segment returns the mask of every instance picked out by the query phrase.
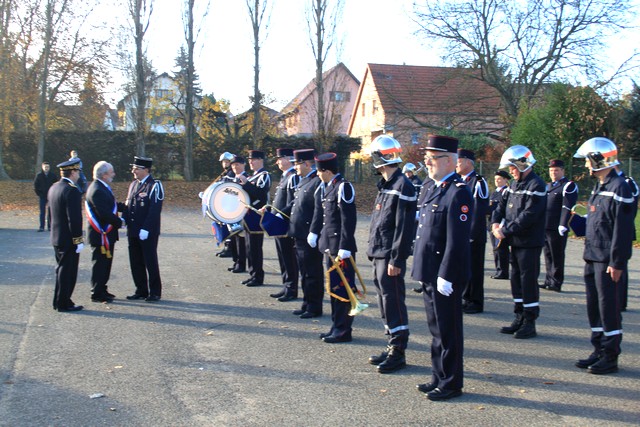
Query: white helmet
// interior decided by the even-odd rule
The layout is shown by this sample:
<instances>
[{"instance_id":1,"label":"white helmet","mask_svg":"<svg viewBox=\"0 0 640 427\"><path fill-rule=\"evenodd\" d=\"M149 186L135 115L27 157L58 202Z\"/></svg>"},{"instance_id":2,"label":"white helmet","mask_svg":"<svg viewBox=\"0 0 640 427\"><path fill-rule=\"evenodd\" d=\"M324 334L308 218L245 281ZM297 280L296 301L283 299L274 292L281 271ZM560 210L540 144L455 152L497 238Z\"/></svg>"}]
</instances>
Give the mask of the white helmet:
<instances>
[{"instance_id":1,"label":"white helmet","mask_svg":"<svg viewBox=\"0 0 640 427\"><path fill-rule=\"evenodd\" d=\"M531 151L527 147L520 145L516 145L507 149L503 154L500 161L500 169L506 168L509 166L514 166L521 172L525 172L531 168L536 162L536 161Z\"/></svg>"},{"instance_id":2,"label":"white helmet","mask_svg":"<svg viewBox=\"0 0 640 427\"><path fill-rule=\"evenodd\" d=\"M402 170L402 173L411 172L415 172L416 168L416 166L412 163L406 163Z\"/></svg>"},{"instance_id":3,"label":"white helmet","mask_svg":"<svg viewBox=\"0 0 640 427\"><path fill-rule=\"evenodd\" d=\"M234 155L228 152L223 152L225 153L222 153L219 159L220 163L221 162L224 160L232 161L235 157Z\"/></svg>"},{"instance_id":4,"label":"white helmet","mask_svg":"<svg viewBox=\"0 0 640 427\"><path fill-rule=\"evenodd\" d=\"M593 171L598 171L620 165L617 156L618 152L615 144L609 139L602 137L596 137L588 140L582 144L574 155L574 158L587 158L590 162L590 169Z\"/></svg>"},{"instance_id":5,"label":"white helmet","mask_svg":"<svg viewBox=\"0 0 640 427\"><path fill-rule=\"evenodd\" d=\"M401 163L400 153L402 152L401 146L397 140L387 135L380 135L373 140L370 147L370 154L372 158L374 167L378 168L387 165Z\"/></svg>"}]
</instances>

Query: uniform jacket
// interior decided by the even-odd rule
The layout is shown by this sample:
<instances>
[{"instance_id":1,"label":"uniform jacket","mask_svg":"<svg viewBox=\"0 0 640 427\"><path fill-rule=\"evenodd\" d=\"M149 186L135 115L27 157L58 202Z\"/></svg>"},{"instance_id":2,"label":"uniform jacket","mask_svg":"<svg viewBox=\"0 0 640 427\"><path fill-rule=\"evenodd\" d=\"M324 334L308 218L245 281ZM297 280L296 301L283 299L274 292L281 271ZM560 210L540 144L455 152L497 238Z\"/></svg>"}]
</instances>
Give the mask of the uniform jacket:
<instances>
[{"instance_id":1,"label":"uniform jacket","mask_svg":"<svg viewBox=\"0 0 640 427\"><path fill-rule=\"evenodd\" d=\"M624 172L620 171L619 174L627 183L630 187L632 196L634 198L635 202L633 206L634 210L633 216L634 220L637 214L638 206L638 201L640 194L640 190L637 184L633 178L629 176L625 176ZM634 222L634 229L633 240L636 241L636 236L635 221Z\"/></svg>"},{"instance_id":2,"label":"uniform jacket","mask_svg":"<svg viewBox=\"0 0 640 427\"><path fill-rule=\"evenodd\" d=\"M68 248L83 242L83 227L81 202L82 196L76 185L69 179L63 178L49 188L48 197L51 213L51 242L53 246L64 248Z\"/></svg>"},{"instance_id":3,"label":"uniform jacket","mask_svg":"<svg viewBox=\"0 0 640 427\"><path fill-rule=\"evenodd\" d=\"M418 202L419 222L414 248L414 261L411 275L414 280L426 283L435 284L438 276L454 284L463 284L470 279L470 241L471 219L473 215L473 199L469 189L460 176L454 173L437 186L435 182L429 183L429 187L424 187Z\"/></svg>"},{"instance_id":4,"label":"uniform jacket","mask_svg":"<svg viewBox=\"0 0 640 427\"><path fill-rule=\"evenodd\" d=\"M127 225L127 235L137 237L141 229L148 231L151 236L157 236L160 234L161 222L161 214L164 196L164 190L160 181L157 181L149 174L146 179L140 183L136 180L131 183L129 187L127 199L124 204L119 204L119 208L122 212Z\"/></svg>"},{"instance_id":5,"label":"uniform jacket","mask_svg":"<svg viewBox=\"0 0 640 427\"><path fill-rule=\"evenodd\" d=\"M578 188L576 184L565 177L554 183L552 182L547 184L546 230L557 230L560 225L569 228L568 224L571 217L571 210L576 203L578 198Z\"/></svg>"},{"instance_id":6,"label":"uniform jacket","mask_svg":"<svg viewBox=\"0 0 640 427\"><path fill-rule=\"evenodd\" d=\"M340 249L348 250L354 254L357 250L355 238L355 232L357 220L357 215L355 201L355 191L351 183L345 181L341 174L337 174L329 184L322 183L319 188L319 195L316 199L316 205L314 216L322 215L322 227L318 241L318 248L323 254L328 248L330 255L335 256Z\"/></svg>"},{"instance_id":7,"label":"uniform jacket","mask_svg":"<svg viewBox=\"0 0 640 427\"><path fill-rule=\"evenodd\" d=\"M249 196L250 198L250 202L253 208L258 209L262 208L266 203L267 205L269 198L269 192L271 185L271 179L269 173L265 168L262 168L254 172L242 186Z\"/></svg>"},{"instance_id":8,"label":"uniform jacket","mask_svg":"<svg viewBox=\"0 0 640 427\"><path fill-rule=\"evenodd\" d=\"M634 201L629 184L612 169L606 177L603 183L597 182L589 198L586 225L585 248L583 258L587 261L603 262L617 269L623 269L631 256L634 225Z\"/></svg>"},{"instance_id":9,"label":"uniform jacket","mask_svg":"<svg viewBox=\"0 0 640 427\"><path fill-rule=\"evenodd\" d=\"M281 179L276 187L272 205L277 209L282 211L293 200L294 196L295 190L301 178L295 172L294 168L291 168L283 173Z\"/></svg>"},{"instance_id":10,"label":"uniform jacket","mask_svg":"<svg viewBox=\"0 0 640 427\"><path fill-rule=\"evenodd\" d=\"M40 171L36 176L34 180L34 190L37 195L42 198L46 198L49 190L52 185L59 180L57 175L51 172L45 175L44 171Z\"/></svg>"},{"instance_id":11,"label":"uniform jacket","mask_svg":"<svg viewBox=\"0 0 640 427\"><path fill-rule=\"evenodd\" d=\"M481 243L482 242L486 242L487 236L487 231L486 216L489 209L489 187L484 177L479 174L474 170L467 175L464 180L471 192L473 199L473 214L471 218L471 235L470 240Z\"/></svg>"},{"instance_id":12,"label":"uniform jacket","mask_svg":"<svg viewBox=\"0 0 640 427\"><path fill-rule=\"evenodd\" d=\"M545 218L547 197L545 182L532 170L525 178L519 181L513 180L509 187L505 197L497 206L492 215L492 223L504 223L502 230L506 237L506 243L514 247L544 247L545 233Z\"/></svg>"},{"instance_id":13,"label":"uniform jacket","mask_svg":"<svg viewBox=\"0 0 640 427\"><path fill-rule=\"evenodd\" d=\"M319 235L322 225L321 216L314 216L316 202L317 190L321 182L314 169L309 175L301 178L297 187L294 193L294 199L282 211L290 217L289 236L298 239L306 239L310 231Z\"/></svg>"},{"instance_id":14,"label":"uniform jacket","mask_svg":"<svg viewBox=\"0 0 640 427\"><path fill-rule=\"evenodd\" d=\"M99 226L103 231L110 225L114 226L107 235L107 237L111 243L118 240L118 230L121 226L122 222L116 211L114 213L114 207L117 207L116 200L111 190L102 182L98 180L94 180L89 186L86 193L86 202L93 216L97 219ZM90 245L95 246L102 246L102 234L96 231L88 221L87 235Z\"/></svg>"},{"instance_id":15,"label":"uniform jacket","mask_svg":"<svg viewBox=\"0 0 640 427\"><path fill-rule=\"evenodd\" d=\"M508 193L509 185L504 185L506 186L500 187L495 189L493 193L491 193L489 200L489 204L488 215L490 219L492 214L492 213L503 198L505 198Z\"/></svg>"},{"instance_id":16,"label":"uniform jacket","mask_svg":"<svg viewBox=\"0 0 640 427\"><path fill-rule=\"evenodd\" d=\"M409 257L415 232L416 198L415 188L399 168L386 181L383 177L379 182L378 187L379 191L375 201L374 209L371 218L369 237L367 252L368 258L388 258L391 265L398 266Z\"/></svg>"}]
</instances>

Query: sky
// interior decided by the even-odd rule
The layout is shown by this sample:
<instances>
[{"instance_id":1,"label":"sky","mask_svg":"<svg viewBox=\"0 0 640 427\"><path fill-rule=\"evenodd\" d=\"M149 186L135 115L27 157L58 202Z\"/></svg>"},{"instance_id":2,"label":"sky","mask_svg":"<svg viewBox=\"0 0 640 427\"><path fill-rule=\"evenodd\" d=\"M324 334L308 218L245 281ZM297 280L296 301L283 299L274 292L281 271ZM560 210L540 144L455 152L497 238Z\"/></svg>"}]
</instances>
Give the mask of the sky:
<instances>
[{"instance_id":1,"label":"sky","mask_svg":"<svg viewBox=\"0 0 640 427\"><path fill-rule=\"evenodd\" d=\"M435 46L425 46L422 39L414 34L418 28L411 18L411 0L346 0L340 25L342 42L341 50L332 54L325 63L325 71L342 61L358 80L363 79L367 63L421 65L443 65L440 59L440 50ZM211 0L207 16L197 10L196 27L200 26L201 31L196 42L195 64L203 94L213 93L216 98L230 100L232 113L237 114L250 109L250 97L253 93L253 37L245 0ZM270 8L269 28L261 30L262 45L261 54L260 90L266 97L268 106L278 111L297 95L315 76L315 60L311 49L304 8L308 0L269 0ZM180 0L155 0L151 22L146 38L148 55L158 73L175 71L174 61L180 46L184 43ZM621 58L635 48L638 43L613 43L611 58ZM114 106L124 95L115 84L107 95L107 102ZM637 41L640 37L636 28L634 36L623 39ZM126 19L127 14L123 13L119 17ZM201 5L206 0L197 0ZM639 5L640 0L632 0Z\"/></svg>"}]
</instances>

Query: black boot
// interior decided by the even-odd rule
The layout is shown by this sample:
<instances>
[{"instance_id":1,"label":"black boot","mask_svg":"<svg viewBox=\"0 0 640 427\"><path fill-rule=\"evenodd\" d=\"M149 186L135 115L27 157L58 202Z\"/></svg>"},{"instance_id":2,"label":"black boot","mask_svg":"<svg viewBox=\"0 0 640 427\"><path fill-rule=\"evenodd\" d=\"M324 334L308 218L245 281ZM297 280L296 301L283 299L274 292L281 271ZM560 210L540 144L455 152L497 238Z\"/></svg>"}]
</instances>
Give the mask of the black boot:
<instances>
[{"instance_id":1,"label":"black boot","mask_svg":"<svg viewBox=\"0 0 640 427\"><path fill-rule=\"evenodd\" d=\"M581 359L575 362L575 366L582 369L585 369L594 364L600 359L600 353L595 351L593 353L589 355L586 359Z\"/></svg>"},{"instance_id":2,"label":"black boot","mask_svg":"<svg viewBox=\"0 0 640 427\"><path fill-rule=\"evenodd\" d=\"M513 338L520 339L526 339L535 337L537 335L535 327L535 320L525 319L522 325L515 333Z\"/></svg>"},{"instance_id":3,"label":"black boot","mask_svg":"<svg viewBox=\"0 0 640 427\"><path fill-rule=\"evenodd\" d=\"M587 368L587 371L592 374L596 374L598 375L614 373L618 371L617 357L615 356L611 357L603 356L596 362Z\"/></svg>"},{"instance_id":4,"label":"black boot","mask_svg":"<svg viewBox=\"0 0 640 427\"><path fill-rule=\"evenodd\" d=\"M398 370L406 366L406 361L404 351L398 347L392 347L389 352L385 360L377 366L377 371L380 373L390 373Z\"/></svg>"},{"instance_id":5,"label":"black boot","mask_svg":"<svg viewBox=\"0 0 640 427\"><path fill-rule=\"evenodd\" d=\"M387 346L387 348L383 351L382 351L380 355L373 355L369 357L369 363L373 365L380 365L381 363L385 361L389 353L392 348L392 346Z\"/></svg>"},{"instance_id":6,"label":"black boot","mask_svg":"<svg viewBox=\"0 0 640 427\"><path fill-rule=\"evenodd\" d=\"M513 321L510 326L502 327L500 330L501 333L506 334L513 334L522 326L523 322L523 315L520 313L516 313Z\"/></svg>"}]
</instances>

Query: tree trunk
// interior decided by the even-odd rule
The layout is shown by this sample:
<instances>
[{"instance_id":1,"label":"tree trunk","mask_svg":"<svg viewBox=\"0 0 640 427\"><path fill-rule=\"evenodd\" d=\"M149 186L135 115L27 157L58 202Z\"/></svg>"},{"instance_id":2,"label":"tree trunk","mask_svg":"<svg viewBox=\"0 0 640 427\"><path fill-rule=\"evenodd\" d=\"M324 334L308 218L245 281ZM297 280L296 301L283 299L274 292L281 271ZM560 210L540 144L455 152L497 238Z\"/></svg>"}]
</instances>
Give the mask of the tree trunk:
<instances>
[{"instance_id":1,"label":"tree trunk","mask_svg":"<svg viewBox=\"0 0 640 427\"><path fill-rule=\"evenodd\" d=\"M144 65L143 44L144 33L141 14L143 0L135 0L135 12L133 17L135 30L136 56L136 64L135 68L136 72L136 115L135 119L136 127L135 131L136 137L136 154L139 156L145 156L146 113L146 82Z\"/></svg>"},{"instance_id":2,"label":"tree trunk","mask_svg":"<svg viewBox=\"0 0 640 427\"><path fill-rule=\"evenodd\" d=\"M46 131L47 88L47 84L49 69L50 56L53 28L53 4L55 0L48 0L46 7L46 21L45 36L43 50L43 64L41 80L41 85L39 97L38 114L38 141L36 158L36 162L34 166L34 172L37 173L41 168L40 166L44 159L44 154Z\"/></svg>"},{"instance_id":3,"label":"tree trunk","mask_svg":"<svg viewBox=\"0 0 640 427\"><path fill-rule=\"evenodd\" d=\"M10 127L9 112L9 96L8 92L9 86L8 82L9 74L8 66L9 48L9 42L8 38L9 28L9 23L11 20L12 0L2 1L2 7L0 19L0 90L0 180L11 180L4 167L3 158L3 149L5 145L9 143L9 131Z\"/></svg>"},{"instance_id":4,"label":"tree trunk","mask_svg":"<svg viewBox=\"0 0 640 427\"><path fill-rule=\"evenodd\" d=\"M261 114L262 97L259 88L260 65L259 60L260 45L259 32L261 23L260 14L260 0L255 0L252 18L252 22L254 39L254 91L252 108L253 112L253 147L257 149L261 148L262 129Z\"/></svg>"},{"instance_id":5,"label":"tree trunk","mask_svg":"<svg viewBox=\"0 0 640 427\"><path fill-rule=\"evenodd\" d=\"M187 63L186 95L185 116L185 142L184 165L184 179L187 181L193 181L193 141L195 133L194 126L194 62L193 54L194 50L193 19L194 0L188 0L188 18L186 39L188 52Z\"/></svg>"}]
</instances>

